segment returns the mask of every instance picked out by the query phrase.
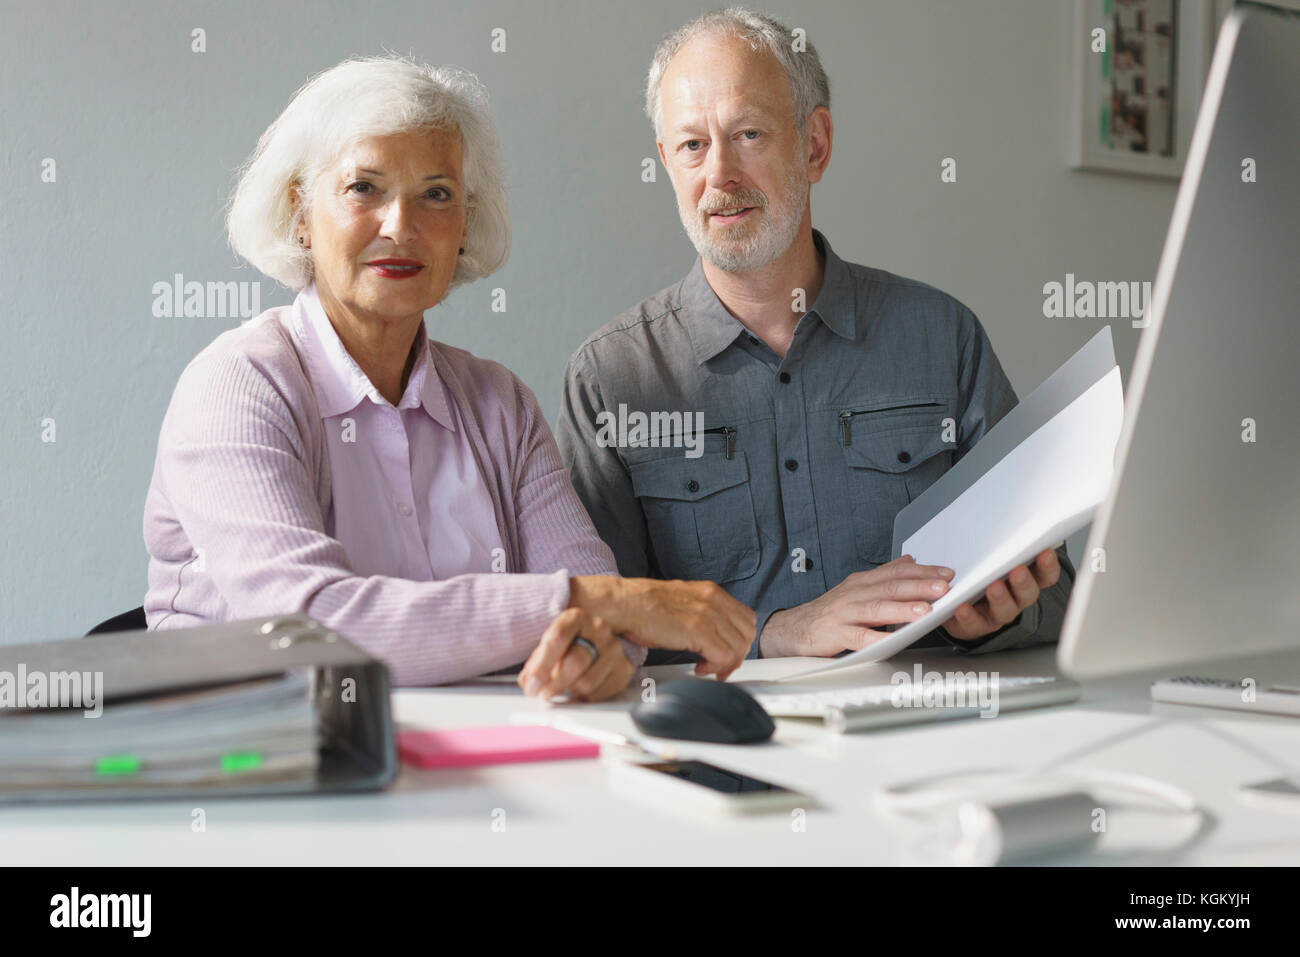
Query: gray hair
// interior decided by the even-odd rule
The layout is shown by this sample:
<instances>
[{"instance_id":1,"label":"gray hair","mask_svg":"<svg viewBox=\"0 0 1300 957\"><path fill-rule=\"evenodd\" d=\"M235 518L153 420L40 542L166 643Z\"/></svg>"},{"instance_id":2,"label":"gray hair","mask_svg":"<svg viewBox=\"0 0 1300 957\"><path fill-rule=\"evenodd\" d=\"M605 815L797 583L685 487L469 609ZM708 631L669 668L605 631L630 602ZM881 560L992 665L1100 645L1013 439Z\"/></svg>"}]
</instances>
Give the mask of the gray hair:
<instances>
[{"instance_id":1,"label":"gray hair","mask_svg":"<svg viewBox=\"0 0 1300 957\"><path fill-rule=\"evenodd\" d=\"M662 135L662 115L661 92L662 80L669 63L683 45L699 34L716 33L744 40L756 51L764 47L776 57L790 82L796 126L801 139L804 135L808 116L818 107L830 108L829 81L813 43L805 41L803 51L794 51L792 42L793 32L784 24L774 18L737 6L707 13L685 24L666 37L655 52L648 72L645 109L659 139Z\"/></svg>"},{"instance_id":2,"label":"gray hair","mask_svg":"<svg viewBox=\"0 0 1300 957\"><path fill-rule=\"evenodd\" d=\"M462 161L469 217L464 254L458 257L449 288L492 274L507 260L511 238L498 140L490 113L486 89L472 73L452 67L430 67L396 55L350 59L310 79L262 135L254 151L242 167L228 206L227 229L231 247L254 267L296 291L306 286L314 276L310 250L297 243L297 233L310 206L317 178L337 160L348 146L365 137L435 129L459 132L462 145ZM301 200L295 209L290 190L296 183Z\"/></svg>"}]
</instances>

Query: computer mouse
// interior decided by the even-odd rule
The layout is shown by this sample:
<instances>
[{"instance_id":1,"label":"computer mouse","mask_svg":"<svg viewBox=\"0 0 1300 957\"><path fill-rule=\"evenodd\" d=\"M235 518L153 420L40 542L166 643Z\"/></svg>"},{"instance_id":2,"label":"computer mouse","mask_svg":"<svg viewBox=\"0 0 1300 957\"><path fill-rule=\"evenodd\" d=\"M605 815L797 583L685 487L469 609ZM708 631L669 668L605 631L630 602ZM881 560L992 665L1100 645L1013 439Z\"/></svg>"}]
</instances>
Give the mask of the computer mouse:
<instances>
[{"instance_id":1,"label":"computer mouse","mask_svg":"<svg viewBox=\"0 0 1300 957\"><path fill-rule=\"evenodd\" d=\"M776 728L772 719L749 693L736 685L722 681L693 678L683 678L660 684L651 700L639 702L631 711L633 722L642 733L659 737L733 744L756 742L770 738Z\"/></svg>"}]
</instances>

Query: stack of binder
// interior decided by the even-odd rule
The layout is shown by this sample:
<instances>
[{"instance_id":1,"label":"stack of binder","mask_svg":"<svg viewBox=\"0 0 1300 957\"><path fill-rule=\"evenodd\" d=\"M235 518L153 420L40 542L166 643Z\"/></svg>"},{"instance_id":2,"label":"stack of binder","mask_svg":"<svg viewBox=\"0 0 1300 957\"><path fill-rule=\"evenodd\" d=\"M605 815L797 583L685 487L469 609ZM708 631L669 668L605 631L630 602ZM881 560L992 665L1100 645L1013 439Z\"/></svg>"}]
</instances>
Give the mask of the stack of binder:
<instances>
[{"instance_id":1,"label":"stack of binder","mask_svg":"<svg viewBox=\"0 0 1300 957\"><path fill-rule=\"evenodd\" d=\"M107 798L269 794L373 789L388 786L396 775L396 759L386 666L304 614L226 622L164 632L135 631L92 636L86 639L0 647L0 802Z\"/></svg>"}]
</instances>

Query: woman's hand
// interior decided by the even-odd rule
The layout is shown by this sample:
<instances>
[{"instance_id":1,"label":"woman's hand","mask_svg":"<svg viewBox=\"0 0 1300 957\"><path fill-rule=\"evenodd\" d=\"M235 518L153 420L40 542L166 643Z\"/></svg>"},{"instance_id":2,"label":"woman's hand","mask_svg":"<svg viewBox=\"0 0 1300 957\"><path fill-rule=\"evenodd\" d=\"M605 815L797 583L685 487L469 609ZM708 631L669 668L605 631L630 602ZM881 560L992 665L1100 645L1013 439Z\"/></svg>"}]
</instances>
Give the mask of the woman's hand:
<instances>
[{"instance_id":1,"label":"woman's hand","mask_svg":"<svg viewBox=\"0 0 1300 957\"><path fill-rule=\"evenodd\" d=\"M573 700L598 701L616 695L625 689L635 670L612 628L602 619L581 608L571 607L560 614L551 624L521 670L517 681L527 694L550 698L567 691ZM591 651L573 641L580 636L595 645L598 655L593 659Z\"/></svg>"},{"instance_id":2,"label":"woman's hand","mask_svg":"<svg viewBox=\"0 0 1300 957\"><path fill-rule=\"evenodd\" d=\"M754 612L731 596L716 583L704 581L674 581L594 575L571 578L570 607L585 610L607 622L614 632L639 645L697 653L703 660L694 667L697 675L716 674L722 681L741 664L753 642L756 622Z\"/></svg>"}]
</instances>

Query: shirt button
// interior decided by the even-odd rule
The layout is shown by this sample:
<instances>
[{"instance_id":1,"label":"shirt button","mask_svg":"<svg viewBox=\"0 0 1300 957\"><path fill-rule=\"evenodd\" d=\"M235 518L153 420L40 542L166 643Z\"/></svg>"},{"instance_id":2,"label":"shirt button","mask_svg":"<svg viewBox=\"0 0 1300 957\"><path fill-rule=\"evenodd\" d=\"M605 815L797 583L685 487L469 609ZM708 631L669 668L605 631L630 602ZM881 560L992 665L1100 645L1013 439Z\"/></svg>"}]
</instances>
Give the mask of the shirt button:
<instances>
[{"instance_id":1,"label":"shirt button","mask_svg":"<svg viewBox=\"0 0 1300 957\"><path fill-rule=\"evenodd\" d=\"M898 454L897 459L900 463L904 463L905 464L910 462L911 457L909 452L903 451Z\"/></svg>"},{"instance_id":2,"label":"shirt button","mask_svg":"<svg viewBox=\"0 0 1300 957\"><path fill-rule=\"evenodd\" d=\"M691 493L696 493L699 489L699 483L694 480L689 480L686 485L686 490Z\"/></svg>"},{"instance_id":3,"label":"shirt button","mask_svg":"<svg viewBox=\"0 0 1300 957\"><path fill-rule=\"evenodd\" d=\"M798 469L798 464L796 460L792 459L787 459L784 464L786 469L793 472Z\"/></svg>"},{"instance_id":4,"label":"shirt button","mask_svg":"<svg viewBox=\"0 0 1300 957\"><path fill-rule=\"evenodd\" d=\"M780 383L787 384L791 381L791 377L789 373L784 371L780 373L779 378Z\"/></svg>"},{"instance_id":5,"label":"shirt button","mask_svg":"<svg viewBox=\"0 0 1300 957\"><path fill-rule=\"evenodd\" d=\"M412 515L412 508L407 504L403 502L398 505L398 510L401 515L405 517Z\"/></svg>"}]
</instances>

